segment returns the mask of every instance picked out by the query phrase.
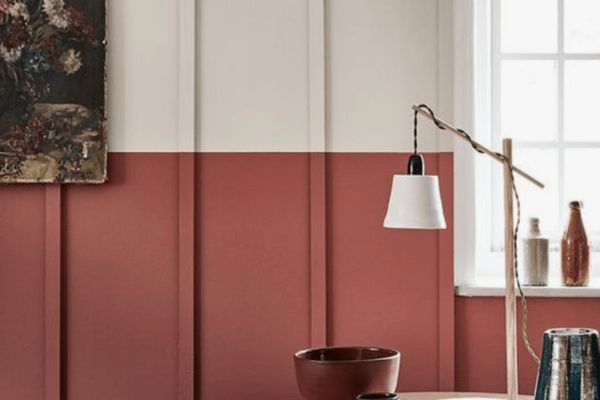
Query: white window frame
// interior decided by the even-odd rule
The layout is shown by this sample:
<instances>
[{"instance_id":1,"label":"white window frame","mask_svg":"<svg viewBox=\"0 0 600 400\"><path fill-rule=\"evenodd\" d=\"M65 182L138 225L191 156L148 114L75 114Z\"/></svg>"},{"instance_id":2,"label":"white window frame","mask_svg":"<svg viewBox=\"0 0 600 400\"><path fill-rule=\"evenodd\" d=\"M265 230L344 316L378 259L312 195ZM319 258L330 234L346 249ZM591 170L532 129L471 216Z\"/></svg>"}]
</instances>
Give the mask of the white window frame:
<instances>
[{"instance_id":1,"label":"white window frame","mask_svg":"<svg viewBox=\"0 0 600 400\"><path fill-rule=\"evenodd\" d=\"M485 145L489 145L489 136L482 127L476 126L475 115L487 115L491 112L478 98L480 91L475 89L485 83L482 75L477 75L478 82L475 81L476 77L475 70L486 70L486 65L477 65L487 59L482 57L475 58L475 48L489 48L488 43L487 25L481 23L485 18L490 0L465 0L454 3L454 29L453 33L454 51L454 121L456 125L476 135L476 139ZM469 286L476 284L476 223L481 217L481 209L476 207L477 199L475 193L475 182L489 165L485 161L476 160L476 154L469 145L455 142L454 151L454 227L455 231L454 250L454 278L456 287Z\"/></svg>"},{"instance_id":2,"label":"white window frame","mask_svg":"<svg viewBox=\"0 0 600 400\"><path fill-rule=\"evenodd\" d=\"M557 62L557 140L550 142L515 142L515 147L530 148L551 148L559 150L559 182L560 222L566 219L566 208L563 188L564 152L566 148L600 148L600 142L570 142L566 144L564 140L564 65L566 60L600 60L600 54L573 54L564 52L564 0L558 0L557 53L537 53L533 54L501 53L499 44L500 30L500 0L466 0L455 3L454 16L454 56L455 62L454 83L454 119L457 125L473 133L482 144L499 150L502 136L497 132L500 103L500 64L503 59L530 60L552 60ZM502 215L493 216L492 209L494 202L502 202L501 184L502 170L486 158L478 157L469 146L455 144L455 283L456 287L483 286L501 286L503 282L503 248L497 248L492 251L493 240L492 224L503 224ZM558 254L555 242L551 275L558 277ZM600 268L591 268L593 287L599 284ZM480 274L483 270L494 271L493 275ZM478 237L489 237L489 242L482 242ZM591 259L600 261L600 252Z\"/></svg>"}]
</instances>

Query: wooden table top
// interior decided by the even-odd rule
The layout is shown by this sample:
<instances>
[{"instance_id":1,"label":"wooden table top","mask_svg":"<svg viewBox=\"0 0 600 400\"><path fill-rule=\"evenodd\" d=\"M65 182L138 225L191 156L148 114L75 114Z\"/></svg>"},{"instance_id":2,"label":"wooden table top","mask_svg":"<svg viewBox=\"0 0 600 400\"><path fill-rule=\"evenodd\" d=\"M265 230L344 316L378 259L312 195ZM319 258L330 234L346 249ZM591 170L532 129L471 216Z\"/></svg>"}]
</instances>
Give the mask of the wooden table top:
<instances>
[{"instance_id":1,"label":"wooden table top","mask_svg":"<svg viewBox=\"0 0 600 400\"><path fill-rule=\"evenodd\" d=\"M478 399L506 399L506 394L481 393L449 392L415 392L411 393L399 393L401 400L433 400L456 399L467 399L471 400ZM520 400L532 400L534 396L526 396L522 395L519 396Z\"/></svg>"}]
</instances>

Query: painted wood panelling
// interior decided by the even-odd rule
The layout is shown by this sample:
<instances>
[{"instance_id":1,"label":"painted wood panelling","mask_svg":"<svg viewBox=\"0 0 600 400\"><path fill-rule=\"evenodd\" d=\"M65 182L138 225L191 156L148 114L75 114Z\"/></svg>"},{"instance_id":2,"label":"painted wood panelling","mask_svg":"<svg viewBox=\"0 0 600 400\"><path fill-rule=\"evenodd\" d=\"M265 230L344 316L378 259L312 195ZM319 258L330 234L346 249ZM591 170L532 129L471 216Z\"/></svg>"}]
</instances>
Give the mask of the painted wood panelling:
<instances>
[{"instance_id":1,"label":"painted wood panelling","mask_svg":"<svg viewBox=\"0 0 600 400\"><path fill-rule=\"evenodd\" d=\"M243 152L264 151L284 152L289 151L307 151L309 143L308 132L308 6L306 0L258 0L250 2L242 0L203 0L199 3L198 34L197 44L200 62L197 66L200 85L197 107L199 140L198 149L204 152L237 151Z\"/></svg>"},{"instance_id":2,"label":"painted wood panelling","mask_svg":"<svg viewBox=\"0 0 600 400\"><path fill-rule=\"evenodd\" d=\"M46 286L48 259L56 260L59 253L45 246L61 238L60 266L63 272L63 339L61 347L64 399L174 399L191 385L181 378L181 354L190 355L181 345L181 295L189 292L189 281L182 292L181 266L189 254L179 239L191 237L188 229L193 225L195 281L194 340L200 347L195 364L196 399L257 398L297 398L291 355L295 350L311 345L311 299L310 166L312 153L196 154L194 177L186 175L194 154L110 154L111 182L102 186L62 186L62 214L46 214L55 209L56 187L5 185L0 192L0 219L2 223L0 286L0 396L18 400L46 399ZM329 345L366 344L398 347L403 353L399 390L435 390L452 384L455 373L457 390L504 391L502 310L502 299L457 298L455 311L451 295L451 256L452 154L426 155L431 171L439 174L449 230L442 232L392 231L381 228L392 173L402 170L408 154L339 153L326 155L327 304L326 325ZM530 335L538 352L542 330L555 325L600 327L597 299L530 299ZM536 367L520 347L521 387L524 393L532 393ZM57 215L62 223L62 236L56 233ZM182 222L193 213L195 224ZM195 181L193 203L188 190Z\"/></svg>"},{"instance_id":3,"label":"painted wood panelling","mask_svg":"<svg viewBox=\"0 0 600 400\"><path fill-rule=\"evenodd\" d=\"M327 345L327 225L326 216L327 212L326 165L326 155L322 153L310 153L310 160L310 269L310 347L323 347Z\"/></svg>"},{"instance_id":4,"label":"painted wood panelling","mask_svg":"<svg viewBox=\"0 0 600 400\"><path fill-rule=\"evenodd\" d=\"M452 298L452 153L427 154L430 173L439 173L449 229L441 232L392 231L381 228L392 173L402 172L412 144L410 104L425 101L451 116L453 92L447 88L453 65L448 47L452 9L445 0L406 1L388 0L200 0L109 0L109 45L110 182L101 186L3 186L0 191L0 397L21 400L167 399L298 398L292 364L293 351L313 345L365 344L398 347L403 353L399 390L452 390L504 391L502 320L501 300ZM531 338L541 337L543 328L562 325L600 326L598 304L595 299L532 299ZM430 124L422 124L422 150L451 150L452 144L439 139ZM531 392L536 369L521 347L521 387Z\"/></svg>"},{"instance_id":5,"label":"painted wood panelling","mask_svg":"<svg viewBox=\"0 0 600 400\"><path fill-rule=\"evenodd\" d=\"M448 257L452 254L438 254L439 249L452 250L438 247L438 231L384 229L382 225L393 174L403 170L408 154L328 154L328 213L327 217L328 237L328 342L333 345L354 345L358 344L398 348L402 354L399 391L426 391L438 388L439 349L438 336L452 334L441 330L446 325L439 325L438 286L452 286L452 282L439 282L438 278L449 279L449 274L438 274L439 257ZM446 216L451 212L452 183L452 155L447 153L438 155L428 153L426 160L430 173L440 175L442 194ZM444 300L452 302L453 296ZM451 230L451 218L447 221Z\"/></svg>"},{"instance_id":6,"label":"painted wood panelling","mask_svg":"<svg viewBox=\"0 0 600 400\"><path fill-rule=\"evenodd\" d=\"M62 189L60 185L47 185L45 203L45 240L44 305L45 361L45 400L61 400L62 368L62 354L61 347L63 343L61 335L62 293L62 214L61 197Z\"/></svg>"},{"instance_id":7,"label":"painted wood panelling","mask_svg":"<svg viewBox=\"0 0 600 400\"><path fill-rule=\"evenodd\" d=\"M178 154L132 154L112 153L109 159L110 183L100 186L66 186L63 193L64 227L64 267L67 271L64 286L67 298L65 335L68 346L65 366L66 380L66 395L68 399L178 399L179 331L179 273L180 269L179 158Z\"/></svg>"},{"instance_id":8,"label":"painted wood panelling","mask_svg":"<svg viewBox=\"0 0 600 400\"><path fill-rule=\"evenodd\" d=\"M352 152L373 152L410 151L412 147L410 105L424 101L436 107L440 104L439 83L443 76L439 71L451 70L452 60L439 42L446 38L438 33L438 19L452 19L452 10L446 7L438 10L438 1L356 0L262 0L250 3L240 0L204 0L200 2L198 41L200 88L196 107L199 115L197 149L203 152L303 152L307 151ZM423 151L437 151L439 138L430 124L424 124L420 141ZM326 129L324 142L316 145L311 135L321 118L318 113L324 114ZM452 142L441 141L445 149L452 149Z\"/></svg>"},{"instance_id":9,"label":"painted wood panelling","mask_svg":"<svg viewBox=\"0 0 600 400\"><path fill-rule=\"evenodd\" d=\"M454 174L454 158L444 153L438 153L438 169L440 177L440 189L442 193L452 193L452 195L444 197L444 207L448 228L438 231L438 246L437 251L438 259L437 296L438 305L437 309L438 321L438 391L454 391L455 387L455 328L454 283L454 261L452 256L454 252L454 184L453 180Z\"/></svg>"},{"instance_id":10,"label":"painted wood panelling","mask_svg":"<svg viewBox=\"0 0 600 400\"><path fill-rule=\"evenodd\" d=\"M178 152L179 88L180 65L179 48L180 3L189 0L108 0L108 82L109 150L115 152Z\"/></svg>"},{"instance_id":11,"label":"painted wood panelling","mask_svg":"<svg viewBox=\"0 0 600 400\"><path fill-rule=\"evenodd\" d=\"M196 63L196 11L197 5L195 0L179 0L179 72L178 103L179 117L178 124L179 168L178 175L179 189L178 198L179 202L178 273L178 350L177 384L178 400L193 400L196 392L195 381L197 362L199 358L199 349L196 345L195 297L196 293L196 215L197 206L196 199L196 153L189 150L195 150L196 136L196 101L197 94Z\"/></svg>"},{"instance_id":12,"label":"painted wood panelling","mask_svg":"<svg viewBox=\"0 0 600 400\"><path fill-rule=\"evenodd\" d=\"M438 108L438 66L452 64L450 59L438 59L438 0L412 1L382 0L328 0L326 9L327 21L327 90L328 150L338 152L379 152L410 151L412 147L411 131L412 115L411 104L426 103ZM429 124L423 124L420 137L421 148L426 151L437 151L438 135ZM452 17L450 15L441 15L440 19Z\"/></svg>"},{"instance_id":13,"label":"painted wood panelling","mask_svg":"<svg viewBox=\"0 0 600 400\"><path fill-rule=\"evenodd\" d=\"M325 51L325 0L308 0L308 68L309 106L308 110L310 162L309 190L310 196L310 347L322 347L327 345L327 267L326 263L327 243L326 210L327 204L326 181L326 156L325 151L327 143L325 101L326 94L325 81L325 70L326 66Z\"/></svg>"},{"instance_id":14,"label":"painted wood panelling","mask_svg":"<svg viewBox=\"0 0 600 400\"><path fill-rule=\"evenodd\" d=\"M371 246L348 246L347 236L376 234L373 238L390 237L380 251L391 262L406 248L415 247L413 242L398 246L397 232L382 229L378 215L385 211L376 204L385 203L392 173L406 161L406 155L376 154L321 155L323 163L327 162L327 201L322 209L332 210L325 220L328 237L323 253L335 255L327 260L327 278L317 283L317 288L327 283L329 304L313 301L315 285L310 266L313 252L311 221L311 165L316 154L227 154L190 155L145 154L111 154L111 182L101 187L71 186L64 189L66 324L65 366L66 398L163 398L189 392L188 374L181 375L181 367L189 366L190 346L182 342L181 329L189 329L189 320L180 316L191 309L180 305L190 291L181 272L188 271L190 248L179 240L195 236L196 318L195 341L200 349L195 366L196 398L213 400L232 396L296 397L291 354L320 340L314 333L315 312L328 316L318 334L324 336L327 327L331 344L361 343L399 347L411 361L414 342L405 342L412 332L404 328L413 313L395 316L393 326L379 332L366 320L354 320L367 308L354 309L356 301L340 296L340 287L365 283L364 275L387 277L388 282L402 281L405 271L376 262L368 268L355 270L359 275L337 274L349 267L346 258L339 259L339 248L359 262ZM435 388L437 369L435 362L419 373L414 367L403 372L403 387L407 389ZM406 280L383 310L383 301L373 308L373 318L380 313L395 315L397 305L411 296L407 289L415 282ZM430 329L431 337L418 340L427 348L422 363L436 358L435 329ZM420 263L424 271L435 271L435 251ZM362 184L369 186L357 202L348 194ZM437 313L427 313L423 321L435 328ZM199 157L194 177L186 175L194 157ZM184 219L195 214L195 235L187 231L194 225ZM428 232L424 244L435 243L437 234ZM451 175L451 158L444 156L445 171ZM189 196L190 187L195 187L195 203ZM438 170L434 157L428 161L434 171ZM434 310L436 305L434 296L426 304Z\"/></svg>"},{"instance_id":15,"label":"painted wood panelling","mask_svg":"<svg viewBox=\"0 0 600 400\"><path fill-rule=\"evenodd\" d=\"M196 153L184 153L179 155L179 189L178 198L179 202L178 269L178 342L177 346L178 356L178 382L177 386L178 392L178 400L192 400L194 396L195 359L197 355L195 347L195 321L194 317L195 301L195 277L196 263L195 252L196 248L195 233L196 211L197 207L196 200ZM202 268L198 264L198 269Z\"/></svg>"},{"instance_id":16,"label":"painted wood panelling","mask_svg":"<svg viewBox=\"0 0 600 400\"><path fill-rule=\"evenodd\" d=\"M453 62L448 51L447 34L438 35L438 23L447 26L452 18L452 10L438 4L439 0L400 1L394 0L261 0L249 2L244 0L201 0L190 6L190 0L129 0L109 2L109 48L108 66L109 150L115 152L184 152L323 151L321 147L311 147L310 130L317 111L327 116L327 152L382 152L411 150L411 104L424 101L451 112L450 96L444 95L444 78L452 68ZM196 139L182 142L179 133L181 121L193 121L193 109L196 113ZM425 125L421 141L424 151L438 150L438 135ZM187 87L197 88L196 104L187 100ZM439 150L452 150L452 142L440 144ZM319 85L328 89L326 93L313 92ZM323 7L321 15L314 15L316 4ZM189 22L195 11L196 29ZM323 77L314 73L323 64ZM192 75L198 78L195 86Z\"/></svg>"},{"instance_id":17,"label":"painted wood panelling","mask_svg":"<svg viewBox=\"0 0 600 400\"><path fill-rule=\"evenodd\" d=\"M197 306L199 326L200 370L196 381L200 388L200 398L214 400L236 398L293 398L297 396L292 359L293 352L310 346L310 237L309 154L265 153L231 154L199 154L199 202L197 246L199 250L200 279Z\"/></svg>"},{"instance_id":18,"label":"painted wood panelling","mask_svg":"<svg viewBox=\"0 0 600 400\"><path fill-rule=\"evenodd\" d=\"M8 399L45 399L45 354L46 350L45 327L45 240L45 205L46 200L44 186L21 186L0 187L0 252L1 256L0 272L0 397Z\"/></svg>"},{"instance_id":19,"label":"painted wood panelling","mask_svg":"<svg viewBox=\"0 0 600 400\"><path fill-rule=\"evenodd\" d=\"M110 182L101 186L4 186L0 192L0 255L0 397L21 400L167 399L298 398L292 363L292 352L308 346L358 344L398 347L403 353L399 390L452 390L464 390L503 391L503 366L501 302L493 299L458 299L455 306L452 290L452 153L427 154L429 172L439 174L449 230L438 232L392 231L381 228L392 173L402 172L412 143L410 104L425 101L451 115L453 95L448 88L452 61L447 47L453 9L443 0L409 1L373 0L201 0L130 0L109 2L109 45ZM531 300L531 338L539 337L544 327L562 325L599 325L596 300ZM431 125L423 124L420 141L423 150L452 149L452 144L438 138ZM522 388L532 388L536 368L521 351Z\"/></svg>"}]
</instances>

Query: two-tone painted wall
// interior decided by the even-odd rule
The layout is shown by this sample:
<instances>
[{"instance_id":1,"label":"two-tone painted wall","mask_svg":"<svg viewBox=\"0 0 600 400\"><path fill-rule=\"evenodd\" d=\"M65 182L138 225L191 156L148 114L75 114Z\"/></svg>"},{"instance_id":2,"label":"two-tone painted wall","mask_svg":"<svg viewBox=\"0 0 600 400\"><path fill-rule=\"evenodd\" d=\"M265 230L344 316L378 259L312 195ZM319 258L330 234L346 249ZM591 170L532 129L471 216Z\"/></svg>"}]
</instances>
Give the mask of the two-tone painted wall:
<instances>
[{"instance_id":1,"label":"two-tone painted wall","mask_svg":"<svg viewBox=\"0 0 600 400\"><path fill-rule=\"evenodd\" d=\"M13 185L0 188L0 397L15 399L161 399L298 398L292 367L292 352L309 346L363 344L395 347L403 351L400 390L470 389L502 389L501 330L502 314L497 301L463 299L453 302L453 168L452 145L424 124L420 141L430 174L439 174L449 230L428 232L383 230L382 225L392 173L402 172L412 145L410 104L425 102L452 116L452 6L446 0L200 0L109 0L109 39L110 182L101 186L67 186ZM546 309L542 300L531 307ZM564 314L572 306L561 302Z\"/></svg>"},{"instance_id":2,"label":"two-tone painted wall","mask_svg":"<svg viewBox=\"0 0 600 400\"><path fill-rule=\"evenodd\" d=\"M319 345L370 344L403 349L402 389L430 390L451 382L451 335L440 340L440 330L452 331L452 318L441 316L440 309L452 310L451 231L422 233L383 230L382 225L392 173L403 171L411 144L411 103L420 102L441 105L440 82L445 73L440 60L438 22L445 12L436 1L404 1L226 0L178 1L130 0L109 2L109 39L110 182L101 186L5 186L0 192L2 231L0 285L0 395L13 399L189 399L194 388L197 399L214 400L229 398L297 398L291 355L298 349ZM447 215L451 223L452 197L452 153L438 153L438 136L425 129L421 140L431 174L440 172Z\"/></svg>"}]
</instances>

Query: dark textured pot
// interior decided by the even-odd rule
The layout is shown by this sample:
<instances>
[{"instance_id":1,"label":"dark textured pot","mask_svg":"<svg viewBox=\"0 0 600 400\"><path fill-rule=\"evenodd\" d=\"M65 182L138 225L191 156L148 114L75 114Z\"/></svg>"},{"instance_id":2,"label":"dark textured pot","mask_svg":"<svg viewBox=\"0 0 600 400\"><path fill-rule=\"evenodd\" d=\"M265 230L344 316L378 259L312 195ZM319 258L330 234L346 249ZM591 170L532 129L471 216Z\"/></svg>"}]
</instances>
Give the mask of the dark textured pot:
<instances>
[{"instance_id":1,"label":"dark textured pot","mask_svg":"<svg viewBox=\"0 0 600 400\"><path fill-rule=\"evenodd\" d=\"M365 347L330 347L305 350L296 353L294 357L297 383L301 394L305 400L344 400L355 399L359 394L381 392L394 392L397 385L400 363L400 354L397 350Z\"/></svg>"}]
</instances>

